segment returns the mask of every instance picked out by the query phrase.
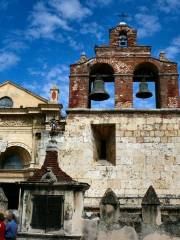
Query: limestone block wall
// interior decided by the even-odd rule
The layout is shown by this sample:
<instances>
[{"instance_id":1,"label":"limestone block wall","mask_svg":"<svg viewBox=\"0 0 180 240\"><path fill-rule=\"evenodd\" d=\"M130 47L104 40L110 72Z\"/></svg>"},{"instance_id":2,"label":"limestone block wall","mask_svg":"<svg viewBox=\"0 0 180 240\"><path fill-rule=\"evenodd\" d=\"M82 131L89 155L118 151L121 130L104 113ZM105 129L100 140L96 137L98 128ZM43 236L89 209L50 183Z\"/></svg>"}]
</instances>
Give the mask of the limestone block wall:
<instances>
[{"instance_id":1,"label":"limestone block wall","mask_svg":"<svg viewBox=\"0 0 180 240\"><path fill-rule=\"evenodd\" d=\"M170 204L176 204L180 203L180 191L179 187L180 177L180 112L179 110L156 110L138 111L132 110L103 111L89 110L69 110L66 122L66 128L63 136L57 138L59 145L59 159L61 168L75 179L82 182L86 182L90 184L90 188L86 193L85 206L98 206L100 200L107 188L112 188L119 198L124 198L129 199L127 203L125 199L123 204L129 203L139 205L149 185L153 185L162 202ZM114 165L106 161L95 160L94 155L94 142L91 125L93 124L115 124L115 146L116 156ZM166 197L168 194L168 201Z\"/></svg>"}]
</instances>

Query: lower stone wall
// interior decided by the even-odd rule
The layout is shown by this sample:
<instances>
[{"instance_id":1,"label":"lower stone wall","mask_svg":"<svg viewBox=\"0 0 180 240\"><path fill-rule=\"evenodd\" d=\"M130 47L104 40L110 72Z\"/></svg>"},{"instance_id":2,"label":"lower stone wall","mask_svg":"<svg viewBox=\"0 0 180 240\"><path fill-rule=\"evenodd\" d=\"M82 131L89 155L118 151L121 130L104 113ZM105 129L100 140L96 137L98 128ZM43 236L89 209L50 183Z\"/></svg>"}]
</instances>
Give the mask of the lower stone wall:
<instances>
[{"instance_id":1,"label":"lower stone wall","mask_svg":"<svg viewBox=\"0 0 180 240\"><path fill-rule=\"evenodd\" d=\"M51 234L37 234L23 233L19 233L17 239L18 240L22 239L23 240L42 240L44 239L49 240L53 239L64 240L79 240L82 238L79 236L66 236Z\"/></svg>"},{"instance_id":2,"label":"lower stone wall","mask_svg":"<svg viewBox=\"0 0 180 240\"><path fill-rule=\"evenodd\" d=\"M115 223L110 226L107 225L103 223L98 224L97 220L90 220L88 221L86 220L84 231L84 235L83 240L180 240L180 226L177 224L169 224L168 229L169 227L169 232L165 231L163 227L157 228L154 226L146 225L141 223L137 224L132 222L132 226L131 226ZM176 229L176 234L175 234L170 230L172 229Z\"/></svg>"},{"instance_id":3,"label":"lower stone wall","mask_svg":"<svg viewBox=\"0 0 180 240\"><path fill-rule=\"evenodd\" d=\"M94 213L85 215L83 235L82 239L85 240L180 240L180 206L172 206L168 208L163 207L160 206L160 202L156 194L154 189L150 187L142 200L142 204L141 208L122 208L117 197L114 192L110 189L108 189L101 200L100 207L100 215Z\"/></svg>"},{"instance_id":4,"label":"lower stone wall","mask_svg":"<svg viewBox=\"0 0 180 240\"><path fill-rule=\"evenodd\" d=\"M172 237L162 232L155 232L151 234L149 234L142 238L139 238L134 228L133 227L125 226L119 229L115 229L110 231L103 231L103 230L98 233L98 238L95 239L100 240L137 240L141 239L146 240L179 240L180 238L178 237ZM89 237L91 238L84 238L84 240L93 240L93 238Z\"/></svg>"}]
</instances>

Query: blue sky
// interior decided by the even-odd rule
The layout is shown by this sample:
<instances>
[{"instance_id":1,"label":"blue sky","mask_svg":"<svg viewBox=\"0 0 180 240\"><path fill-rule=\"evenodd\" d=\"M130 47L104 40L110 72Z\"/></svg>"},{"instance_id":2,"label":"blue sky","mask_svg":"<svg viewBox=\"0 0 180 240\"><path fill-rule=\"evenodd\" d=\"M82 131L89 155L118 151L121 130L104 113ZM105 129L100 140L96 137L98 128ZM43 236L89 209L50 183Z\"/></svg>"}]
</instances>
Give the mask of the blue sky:
<instances>
[{"instance_id":1,"label":"blue sky","mask_svg":"<svg viewBox=\"0 0 180 240\"><path fill-rule=\"evenodd\" d=\"M85 51L89 58L94 56L94 45L108 44L108 29L117 25L121 20L116 16L122 12L126 12L130 17L125 21L131 26L138 30L138 40L139 44L152 46L152 54L157 58L160 51L164 50L169 58L179 63L180 43L180 34L179 30L180 18L180 0L87 0L0 0L0 19L1 23L0 40L0 81L11 80L48 99L51 85L56 84L60 89L60 100L67 109L68 95L68 88L69 64L76 62L79 58L81 53Z\"/></svg>"}]
</instances>

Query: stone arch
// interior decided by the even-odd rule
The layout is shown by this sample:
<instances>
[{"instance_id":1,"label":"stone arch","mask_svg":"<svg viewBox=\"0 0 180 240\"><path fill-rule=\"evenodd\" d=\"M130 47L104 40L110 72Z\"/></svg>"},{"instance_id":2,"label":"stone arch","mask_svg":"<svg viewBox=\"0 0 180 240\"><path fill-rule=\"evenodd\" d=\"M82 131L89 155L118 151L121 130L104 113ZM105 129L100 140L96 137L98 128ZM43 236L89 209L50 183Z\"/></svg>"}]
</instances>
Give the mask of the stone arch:
<instances>
[{"instance_id":1,"label":"stone arch","mask_svg":"<svg viewBox=\"0 0 180 240\"><path fill-rule=\"evenodd\" d=\"M28 150L28 152L31 156L32 152L31 148L27 145L23 143L19 142L8 142L7 147L7 148L11 147L15 147L15 146L24 148L27 152Z\"/></svg>"},{"instance_id":2,"label":"stone arch","mask_svg":"<svg viewBox=\"0 0 180 240\"><path fill-rule=\"evenodd\" d=\"M159 108L159 103L160 88L159 79L159 67L154 62L150 61L143 61L138 63L137 63L135 67L134 66L133 77L133 81L137 83L139 83L139 89L136 93L136 96L138 100L139 101L146 98L149 99L152 97L153 97L153 101L156 106L156 108ZM151 91L146 89L149 89L149 86L153 89Z\"/></svg>"},{"instance_id":3,"label":"stone arch","mask_svg":"<svg viewBox=\"0 0 180 240\"><path fill-rule=\"evenodd\" d=\"M102 62L104 63L98 62L94 64L90 67L90 75L97 74L109 74L113 75L114 73L114 69L111 64L107 63Z\"/></svg>"},{"instance_id":4,"label":"stone arch","mask_svg":"<svg viewBox=\"0 0 180 240\"><path fill-rule=\"evenodd\" d=\"M90 60L88 63L89 69L94 65L98 63L100 64L101 63L107 64L111 66L113 69L115 74L120 73L127 73L131 72L131 71L130 67L126 64L122 62L118 61L118 62L112 59L103 58L99 59L93 58L95 59Z\"/></svg>"},{"instance_id":5,"label":"stone arch","mask_svg":"<svg viewBox=\"0 0 180 240\"><path fill-rule=\"evenodd\" d=\"M14 145L8 144L8 146L6 149L6 151L1 154L0 159L0 165L1 169L19 170L23 169L29 166L29 165L31 161L31 155L28 150L23 147L18 145Z\"/></svg>"},{"instance_id":6,"label":"stone arch","mask_svg":"<svg viewBox=\"0 0 180 240\"><path fill-rule=\"evenodd\" d=\"M136 82L136 75L140 74L149 75L147 74L152 74L152 78L153 77L155 77L157 81L158 80L159 74L159 67L154 62L150 61L142 61L135 65L133 73L134 75L134 79ZM153 81L153 78L152 80L150 76L149 78L148 76L147 81Z\"/></svg>"},{"instance_id":7,"label":"stone arch","mask_svg":"<svg viewBox=\"0 0 180 240\"><path fill-rule=\"evenodd\" d=\"M115 82L114 73L114 69L111 64L102 62L93 62L95 63L90 66L89 67L89 104L88 104L90 108L99 108L106 107L105 103L109 104L107 103L113 102L113 108L114 106L114 90ZM106 88L108 88L109 87L108 91Z\"/></svg>"}]
</instances>

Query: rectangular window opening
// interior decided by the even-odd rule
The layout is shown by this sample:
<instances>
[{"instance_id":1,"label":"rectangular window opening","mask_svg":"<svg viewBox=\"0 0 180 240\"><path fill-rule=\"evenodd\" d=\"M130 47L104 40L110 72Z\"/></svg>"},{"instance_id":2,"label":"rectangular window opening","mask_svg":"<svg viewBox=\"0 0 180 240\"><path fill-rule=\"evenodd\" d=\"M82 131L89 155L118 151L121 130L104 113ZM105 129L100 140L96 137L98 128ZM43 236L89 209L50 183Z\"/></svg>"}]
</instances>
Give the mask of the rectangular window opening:
<instances>
[{"instance_id":1,"label":"rectangular window opening","mask_svg":"<svg viewBox=\"0 0 180 240\"><path fill-rule=\"evenodd\" d=\"M94 157L95 161L99 161L99 162L103 163L103 161L108 162L114 165L115 165L115 124L92 124L92 130L94 147L93 148Z\"/></svg>"}]
</instances>

